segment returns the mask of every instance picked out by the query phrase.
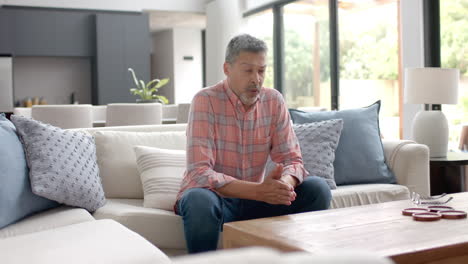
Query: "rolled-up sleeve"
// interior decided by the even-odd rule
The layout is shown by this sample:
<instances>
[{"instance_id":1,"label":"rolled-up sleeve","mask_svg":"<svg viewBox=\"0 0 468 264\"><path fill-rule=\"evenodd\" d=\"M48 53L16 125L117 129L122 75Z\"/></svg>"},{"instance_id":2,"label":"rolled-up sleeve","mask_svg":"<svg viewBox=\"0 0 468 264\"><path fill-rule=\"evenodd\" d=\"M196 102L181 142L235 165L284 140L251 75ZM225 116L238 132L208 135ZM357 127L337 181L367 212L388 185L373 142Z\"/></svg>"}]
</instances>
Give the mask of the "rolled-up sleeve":
<instances>
[{"instance_id":1,"label":"rolled-up sleeve","mask_svg":"<svg viewBox=\"0 0 468 264\"><path fill-rule=\"evenodd\" d=\"M276 119L274 123L275 127L272 131L272 147L270 155L272 160L277 163L283 164L284 169L282 175L290 175L296 178L300 184L308 174L304 167L299 143L293 129L290 117L282 96L278 94L278 102Z\"/></svg>"},{"instance_id":2,"label":"rolled-up sleeve","mask_svg":"<svg viewBox=\"0 0 468 264\"><path fill-rule=\"evenodd\" d=\"M187 168L186 173L182 188L184 189L195 188L206 188L212 190L219 188L236 179L235 178L225 174L217 172L213 169L216 161L216 146L215 123L213 111L209 97L200 92L194 98L192 102L189 116L189 120L187 128Z\"/></svg>"}]
</instances>

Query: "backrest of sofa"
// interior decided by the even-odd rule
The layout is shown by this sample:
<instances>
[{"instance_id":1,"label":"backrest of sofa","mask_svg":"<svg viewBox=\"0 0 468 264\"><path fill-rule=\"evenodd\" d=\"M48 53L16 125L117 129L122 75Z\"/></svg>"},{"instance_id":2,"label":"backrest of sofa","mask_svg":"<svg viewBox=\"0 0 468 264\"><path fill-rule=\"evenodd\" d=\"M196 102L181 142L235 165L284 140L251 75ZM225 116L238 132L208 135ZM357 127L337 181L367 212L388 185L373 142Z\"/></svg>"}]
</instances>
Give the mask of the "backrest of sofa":
<instances>
[{"instance_id":1,"label":"backrest of sofa","mask_svg":"<svg viewBox=\"0 0 468 264\"><path fill-rule=\"evenodd\" d=\"M133 148L138 145L163 148L166 149L180 149L185 150L186 142L186 133L185 135L186 124L170 124L164 125L128 126L91 128L81 129L73 129L76 130L86 132L94 136L96 145L96 155L105 194L107 198L120 198L143 199L143 194L142 183L137 169L135 153Z\"/></svg>"},{"instance_id":2,"label":"backrest of sofa","mask_svg":"<svg viewBox=\"0 0 468 264\"><path fill-rule=\"evenodd\" d=\"M95 133L99 131L112 131L135 132L152 132L175 131L185 131L186 129L187 124L166 124L164 125L152 125L130 126L125 126L103 127L88 128L74 129L70 129L73 130L85 131L93 135Z\"/></svg>"}]
</instances>

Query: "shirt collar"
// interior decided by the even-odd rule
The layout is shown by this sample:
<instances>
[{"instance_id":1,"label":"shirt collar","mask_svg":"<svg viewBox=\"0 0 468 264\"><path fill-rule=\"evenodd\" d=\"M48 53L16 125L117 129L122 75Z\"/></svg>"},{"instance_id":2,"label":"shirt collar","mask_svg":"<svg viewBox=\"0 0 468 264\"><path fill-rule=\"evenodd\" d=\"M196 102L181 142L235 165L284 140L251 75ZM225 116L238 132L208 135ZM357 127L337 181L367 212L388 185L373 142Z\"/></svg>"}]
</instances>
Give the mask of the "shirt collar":
<instances>
[{"instance_id":1,"label":"shirt collar","mask_svg":"<svg viewBox=\"0 0 468 264\"><path fill-rule=\"evenodd\" d=\"M240 104L242 105L242 103L235 93L232 91L226 78L223 82L223 86L228 97L228 98L234 106L236 106Z\"/></svg>"}]
</instances>

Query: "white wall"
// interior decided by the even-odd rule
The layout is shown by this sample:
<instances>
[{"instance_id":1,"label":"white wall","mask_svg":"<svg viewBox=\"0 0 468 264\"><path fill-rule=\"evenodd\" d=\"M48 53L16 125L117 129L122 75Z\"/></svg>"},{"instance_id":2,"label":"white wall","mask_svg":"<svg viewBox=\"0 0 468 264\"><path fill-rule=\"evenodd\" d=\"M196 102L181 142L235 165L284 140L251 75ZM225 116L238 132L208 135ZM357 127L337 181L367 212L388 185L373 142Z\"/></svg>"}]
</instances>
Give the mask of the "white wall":
<instances>
[{"instance_id":1,"label":"white wall","mask_svg":"<svg viewBox=\"0 0 468 264\"><path fill-rule=\"evenodd\" d=\"M201 30L197 29L181 28L174 28L174 61L175 77L174 81L175 85L175 104L184 103L190 103L196 92L203 88L202 53L202 47ZM193 57L193 60L183 60L184 55Z\"/></svg>"},{"instance_id":2,"label":"white wall","mask_svg":"<svg viewBox=\"0 0 468 264\"><path fill-rule=\"evenodd\" d=\"M242 1L224 0L215 0L206 5L207 24L206 29L206 81L208 86L213 85L225 78L222 66L224 62L225 50L229 40L240 32L242 23L242 16L243 6Z\"/></svg>"},{"instance_id":3,"label":"white wall","mask_svg":"<svg viewBox=\"0 0 468 264\"><path fill-rule=\"evenodd\" d=\"M170 78L170 82L158 91L158 93L167 97L171 103L190 103L193 97L202 88L202 54L201 29L179 28L173 29L161 31L153 34L152 78ZM183 60L184 56L191 56L194 60Z\"/></svg>"},{"instance_id":4,"label":"white wall","mask_svg":"<svg viewBox=\"0 0 468 264\"><path fill-rule=\"evenodd\" d=\"M182 11L189 12L204 12L205 3L209 0L134 0L130 1L126 0L71 0L67 1L61 0L43 0L39 1L35 0L0 0L0 5L34 6L35 7L63 8L82 9L108 10L121 11L133 11L140 12L144 10Z\"/></svg>"},{"instance_id":5,"label":"white wall","mask_svg":"<svg viewBox=\"0 0 468 264\"><path fill-rule=\"evenodd\" d=\"M400 2L401 14L401 27L402 41L401 45L402 49L402 56L403 80L404 80L404 69L410 67L423 67L424 65L423 16L422 0L404 0ZM403 121L403 139L411 139L411 127L413 118L417 112L423 109L423 105L407 104L403 104L403 111L402 115ZM403 98L404 96L404 81L403 82Z\"/></svg>"},{"instance_id":6,"label":"white wall","mask_svg":"<svg viewBox=\"0 0 468 264\"><path fill-rule=\"evenodd\" d=\"M44 97L48 104L69 104L71 92L75 92L75 100L82 104L91 103L91 64L89 58L53 57L13 57L14 99L23 101L27 97Z\"/></svg>"}]
</instances>

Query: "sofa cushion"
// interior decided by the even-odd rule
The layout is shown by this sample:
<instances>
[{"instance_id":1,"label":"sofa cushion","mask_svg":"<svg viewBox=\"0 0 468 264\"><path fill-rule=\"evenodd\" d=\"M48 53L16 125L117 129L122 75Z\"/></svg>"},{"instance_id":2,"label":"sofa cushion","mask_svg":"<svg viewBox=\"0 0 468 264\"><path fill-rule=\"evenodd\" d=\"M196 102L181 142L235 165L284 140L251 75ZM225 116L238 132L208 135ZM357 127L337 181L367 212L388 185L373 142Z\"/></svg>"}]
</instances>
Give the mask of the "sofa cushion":
<instances>
[{"instance_id":1,"label":"sofa cushion","mask_svg":"<svg viewBox=\"0 0 468 264\"><path fill-rule=\"evenodd\" d=\"M43 263L51 264L56 263L118 263L122 264L129 263L149 264L160 263L170 263L169 258L143 238L114 221L110 220L101 220L97 221L92 221L60 227L55 229L0 240L0 254L2 263L16 264L17 263L34 263L38 264Z\"/></svg>"},{"instance_id":2,"label":"sofa cushion","mask_svg":"<svg viewBox=\"0 0 468 264\"><path fill-rule=\"evenodd\" d=\"M106 205L98 209L93 215L97 219L112 219L120 223L143 236L159 248L166 252L170 249L186 250L186 246L183 229L183 222L181 217L170 211L143 207L143 199L108 199ZM409 199L409 191L405 186L390 184L363 184L361 185L338 186L332 193L333 199L331 204L331 208L337 208L362 205L396 200Z\"/></svg>"},{"instance_id":3,"label":"sofa cushion","mask_svg":"<svg viewBox=\"0 0 468 264\"><path fill-rule=\"evenodd\" d=\"M59 206L60 204L37 195L32 192L29 176L29 172L26 161L23 147L17 135L15 126L2 114L0 114L0 229L19 220L31 214L44 210Z\"/></svg>"},{"instance_id":4,"label":"sofa cushion","mask_svg":"<svg viewBox=\"0 0 468 264\"><path fill-rule=\"evenodd\" d=\"M275 249L263 247L247 247L241 248L222 250L198 254L176 257L171 259L173 264L236 264L240 263L261 264L337 264L341 263L352 264L393 264L392 260L367 251L359 250L335 250L315 252L312 254L308 252L298 252L286 253Z\"/></svg>"},{"instance_id":5,"label":"sofa cushion","mask_svg":"<svg viewBox=\"0 0 468 264\"><path fill-rule=\"evenodd\" d=\"M355 185L338 186L336 190L332 190L332 195L331 208L340 208L356 206L401 200L410 199L410 191L406 186L394 184L357 184Z\"/></svg>"},{"instance_id":6,"label":"sofa cushion","mask_svg":"<svg viewBox=\"0 0 468 264\"><path fill-rule=\"evenodd\" d=\"M0 230L0 238L4 238L26 234L45 230L52 229L59 227L87 221L94 221L94 219L89 212L84 209L65 206L60 206L60 207L52 209L33 215L18 222L14 224L8 226Z\"/></svg>"},{"instance_id":7,"label":"sofa cushion","mask_svg":"<svg viewBox=\"0 0 468 264\"><path fill-rule=\"evenodd\" d=\"M343 125L343 121L340 119L334 119L317 122L300 124L294 124L293 128L299 143L301 151L304 168L306 169L310 176L317 176L323 178L327 183L331 189L336 189L336 184L334 178L334 171L333 162L335 158L335 151L337 147ZM265 175L269 175L276 166L269 156L266 164Z\"/></svg>"},{"instance_id":8,"label":"sofa cushion","mask_svg":"<svg viewBox=\"0 0 468 264\"><path fill-rule=\"evenodd\" d=\"M181 217L170 211L160 209L148 208L143 207L143 199L108 199L106 205L97 210L93 215L97 219L112 219L120 223L141 235L161 249L186 249L183 227L183 223Z\"/></svg>"},{"instance_id":9,"label":"sofa cushion","mask_svg":"<svg viewBox=\"0 0 468 264\"><path fill-rule=\"evenodd\" d=\"M137 170L136 159L133 148L138 145L162 148L165 149L175 149L184 150L186 143L185 131L159 132L131 132L109 131L99 131L94 133L96 145L98 163L105 193L107 198L124 198L143 199L143 193L142 184Z\"/></svg>"},{"instance_id":10,"label":"sofa cushion","mask_svg":"<svg viewBox=\"0 0 468 264\"><path fill-rule=\"evenodd\" d=\"M339 143L335 153L334 170L335 168L335 180L337 185L341 185L367 183L395 183L395 177L385 162L383 148L380 136L379 119L380 100L374 104L365 108L352 109L337 111L311 112L305 112L293 109L290 110L290 114L294 123L300 124L320 121L332 119L342 119L344 121Z\"/></svg>"},{"instance_id":11,"label":"sofa cushion","mask_svg":"<svg viewBox=\"0 0 468 264\"><path fill-rule=\"evenodd\" d=\"M260 247L245 247L247 248L233 249L221 250L197 254L194 254L172 258L173 264L212 264L219 263L228 264L249 263L268 264L272 264L287 263L285 262L278 262L282 255L280 251L272 248Z\"/></svg>"},{"instance_id":12,"label":"sofa cushion","mask_svg":"<svg viewBox=\"0 0 468 264\"><path fill-rule=\"evenodd\" d=\"M336 189L336 184L334 178L334 170L333 163L335 159L335 151L338 145L343 124L343 120L339 119L333 119L324 121L311 123L299 124L295 124L293 127L300 145L304 166L311 176L317 176L325 179L331 189Z\"/></svg>"},{"instance_id":13,"label":"sofa cushion","mask_svg":"<svg viewBox=\"0 0 468 264\"><path fill-rule=\"evenodd\" d=\"M105 198L96 161L96 153L94 139L86 133L66 130L56 127L28 118L17 116L12 116L12 121L15 125L24 147L29 168L32 189L34 193L41 196L67 205L81 207L93 212L105 203Z\"/></svg>"},{"instance_id":14,"label":"sofa cushion","mask_svg":"<svg viewBox=\"0 0 468 264\"><path fill-rule=\"evenodd\" d=\"M142 146L137 146L134 148L137 161L137 166L143 186L144 194L144 207L162 209L172 211L177 198L186 167L186 150L171 150Z\"/></svg>"}]
</instances>

